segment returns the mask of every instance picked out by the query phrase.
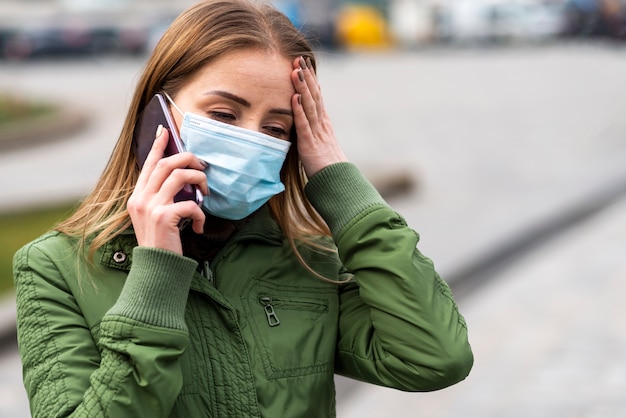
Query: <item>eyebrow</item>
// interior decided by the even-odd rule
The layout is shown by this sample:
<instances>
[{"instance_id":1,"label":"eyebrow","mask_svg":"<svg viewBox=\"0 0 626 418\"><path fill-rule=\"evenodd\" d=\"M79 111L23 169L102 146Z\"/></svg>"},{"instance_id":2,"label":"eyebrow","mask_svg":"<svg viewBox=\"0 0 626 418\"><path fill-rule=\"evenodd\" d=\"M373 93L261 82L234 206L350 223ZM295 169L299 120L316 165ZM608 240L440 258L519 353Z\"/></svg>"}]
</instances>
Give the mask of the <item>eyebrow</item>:
<instances>
[{"instance_id":1,"label":"eyebrow","mask_svg":"<svg viewBox=\"0 0 626 418\"><path fill-rule=\"evenodd\" d=\"M206 95L217 95L233 101L242 105L249 108L252 104L243 98L228 92L220 90L211 90L203 94ZM273 108L275 109L270 109L269 113L293 116L293 112L289 109L277 108Z\"/></svg>"}]
</instances>

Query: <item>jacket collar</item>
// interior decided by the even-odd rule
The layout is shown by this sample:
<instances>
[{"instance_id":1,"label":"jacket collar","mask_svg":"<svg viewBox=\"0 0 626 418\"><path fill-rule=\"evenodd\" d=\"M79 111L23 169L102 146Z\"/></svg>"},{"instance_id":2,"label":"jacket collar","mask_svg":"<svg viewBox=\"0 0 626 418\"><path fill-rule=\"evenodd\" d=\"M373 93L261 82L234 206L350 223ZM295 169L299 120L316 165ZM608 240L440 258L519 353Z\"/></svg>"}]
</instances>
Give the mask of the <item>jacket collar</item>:
<instances>
[{"instance_id":1,"label":"jacket collar","mask_svg":"<svg viewBox=\"0 0 626 418\"><path fill-rule=\"evenodd\" d=\"M236 241L247 240L260 240L270 244L281 245L283 238L282 232L278 225L271 215L268 205L264 205L253 215L250 221L241 228L231 239Z\"/></svg>"},{"instance_id":2,"label":"jacket collar","mask_svg":"<svg viewBox=\"0 0 626 418\"><path fill-rule=\"evenodd\" d=\"M132 250L138 245L134 231L131 227L113 238L104 245L102 251L100 258L100 263L105 266L126 271L129 271L132 263Z\"/></svg>"}]
</instances>

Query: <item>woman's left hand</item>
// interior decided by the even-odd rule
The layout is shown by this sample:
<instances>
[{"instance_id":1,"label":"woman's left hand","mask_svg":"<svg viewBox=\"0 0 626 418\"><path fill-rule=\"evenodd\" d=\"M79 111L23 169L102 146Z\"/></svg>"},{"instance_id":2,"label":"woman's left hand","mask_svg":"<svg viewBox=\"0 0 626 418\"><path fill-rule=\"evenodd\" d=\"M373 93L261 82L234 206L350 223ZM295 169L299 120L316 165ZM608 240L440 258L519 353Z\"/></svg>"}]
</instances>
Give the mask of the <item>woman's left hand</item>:
<instances>
[{"instance_id":1,"label":"woman's left hand","mask_svg":"<svg viewBox=\"0 0 626 418\"><path fill-rule=\"evenodd\" d=\"M306 173L309 178L325 167L334 163L348 161L337 141L331 122L324 105L320 88L312 65L301 57L293 61L293 70L291 76L296 92L292 100L292 107L294 115L294 122L296 129L299 155Z\"/></svg>"}]
</instances>

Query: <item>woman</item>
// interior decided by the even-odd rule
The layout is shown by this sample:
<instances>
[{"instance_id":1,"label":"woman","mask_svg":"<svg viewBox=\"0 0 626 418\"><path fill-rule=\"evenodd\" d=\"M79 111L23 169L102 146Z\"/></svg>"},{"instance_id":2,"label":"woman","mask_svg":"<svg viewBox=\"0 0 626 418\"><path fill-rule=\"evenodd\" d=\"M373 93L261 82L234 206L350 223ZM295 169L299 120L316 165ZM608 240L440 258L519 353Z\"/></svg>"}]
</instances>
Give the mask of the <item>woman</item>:
<instances>
[{"instance_id":1,"label":"woman","mask_svg":"<svg viewBox=\"0 0 626 418\"><path fill-rule=\"evenodd\" d=\"M289 21L272 7L251 2L210 0L188 9L172 25L154 51L137 86L122 132L109 162L96 187L68 220L19 251L13 259L17 291L19 346L24 369L24 378L33 416L192 417L211 416L264 417L322 417L335 415L333 373L406 391L431 391L451 385L467 377L473 361L465 324L445 283L438 277L431 262L416 250L418 236L385 202L342 153L325 110L315 72L316 64L311 48ZM174 121L188 152L162 158L170 134L159 126L154 143L141 171L133 151L133 134L143 109L157 92L167 97ZM173 199L185 184L195 185L205 195L202 204ZM179 226L186 218L192 222L180 230ZM240 188L252 176L251 187Z\"/></svg>"}]
</instances>

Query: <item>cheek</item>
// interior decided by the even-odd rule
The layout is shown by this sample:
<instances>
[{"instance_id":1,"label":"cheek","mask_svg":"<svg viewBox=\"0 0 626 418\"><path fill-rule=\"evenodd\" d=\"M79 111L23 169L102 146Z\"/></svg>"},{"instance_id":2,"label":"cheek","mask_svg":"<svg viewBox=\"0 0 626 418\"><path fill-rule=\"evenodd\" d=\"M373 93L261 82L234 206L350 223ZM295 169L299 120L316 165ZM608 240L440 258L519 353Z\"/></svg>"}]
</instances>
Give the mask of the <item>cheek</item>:
<instances>
[{"instance_id":1,"label":"cheek","mask_svg":"<svg viewBox=\"0 0 626 418\"><path fill-rule=\"evenodd\" d=\"M171 112L175 125L173 128L180 134L180 128L182 125L183 118L175 109L174 112Z\"/></svg>"}]
</instances>

